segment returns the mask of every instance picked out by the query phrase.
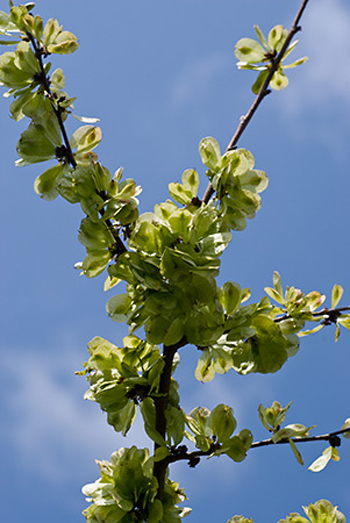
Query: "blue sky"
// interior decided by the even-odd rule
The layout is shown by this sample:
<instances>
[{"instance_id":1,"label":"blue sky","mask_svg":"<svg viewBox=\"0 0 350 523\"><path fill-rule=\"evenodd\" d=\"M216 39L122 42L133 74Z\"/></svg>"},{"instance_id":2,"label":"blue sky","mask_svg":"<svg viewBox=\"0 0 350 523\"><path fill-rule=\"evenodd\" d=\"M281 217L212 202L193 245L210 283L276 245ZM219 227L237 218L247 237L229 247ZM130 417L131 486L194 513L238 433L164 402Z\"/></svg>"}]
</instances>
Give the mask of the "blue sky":
<instances>
[{"instance_id":1,"label":"blue sky","mask_svg":"<svg viewBox=\"0 0 350 523\"><path fill-rule=\"evenodd\" d=\"M107 459L118 446L145 443L139 421L127 440L115 434L96 405L84 401L85 381L73 374L87 357L86 343L97 334L119 344L127 329L109 320L105 312L106 295L102 294L103 277L91 281L79 276L72 266L85 254L76 237L81 217L79 209L59 200L49 204L39 199L32 189L34 179L43 169L41 165L15 169L15 145L26 124L9 120L7 99L3 99L0 106L1 236L3 242L1 262L1 356L2 368L0 411L2 519L10 523L84 521L80 513L86 504L79 488L99 476L94 459ZM257 24L266 32L278 22L290 27L300 1L248 0L244 2L195 0L105 0L99 3L88 0L37 1L37 11L45 20L53 17L79 37L80 48L74 55L53 60L55 66L65 70L68 94L76 96L75 111L80 115L100 117L104 138L97 151L101 160L112 172L122 164L126 174L142 185L141 210L146 211L167 197L167 184L179 180L185 168L195 168L201 173L205 190L204 170L197 151L200 139L211 134L225 149L241 117L254 100L250 88L255 73L236 70L233 46L240 37L254 37L253 24ZM237 233L223 259L221 281L232 280L252 289L252 298L258 300L271 282L274 269L279 271L284 283L307 291L318 290L329 295L334 282L345 287L342 305L350 305L349 245L348 232L350 217L349 145L350 79L350 5L344 0L310 0L295 57L309 55L310 61L290 73L289 89L269 95L238 145L252 151L258 168L267 171L270 181L261 210L243 233ZM252 450L241 465L224 458L204 461L194 471L182 463L172 466L171 477L185 487L193 513L187 521L225 521L235 513L254 518L254 523L273 522L317 499L328 498L350 517L350 443L345 440L340 450L342 459L317 475L306 470L326 445L307 444L300 447L306 464L302 469L287 447ZM258 440L267 436L258 421L257 406L294 400L287 421L318 425L315 434L338 429L349 415L350 333L344 331L336 346L332 327L302 341L300 351L277 375L239 377L232 372L206 385L196 383L193 375L197 354L191 346L181 350L182 366L178 374L185 410L200 405L211 407L223 401L234 408L240 428L250 428ZM0 9L7 10L7 2L2 0Z\"/></svg>"}]
</instances>

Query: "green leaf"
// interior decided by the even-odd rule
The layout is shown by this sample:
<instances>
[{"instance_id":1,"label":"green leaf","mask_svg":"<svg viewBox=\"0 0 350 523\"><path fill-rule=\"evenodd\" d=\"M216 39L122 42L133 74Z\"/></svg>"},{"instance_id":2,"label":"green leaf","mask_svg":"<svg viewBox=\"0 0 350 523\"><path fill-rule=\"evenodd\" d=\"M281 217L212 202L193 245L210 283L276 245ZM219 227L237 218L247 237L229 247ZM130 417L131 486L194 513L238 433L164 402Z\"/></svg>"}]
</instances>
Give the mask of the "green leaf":
<instances>
[{"instance_id":1,"label":"green leaf","mask_svg":"<svg viewBox=\"0 0 350 523\"><path fill-rule=\"evenodd\" d=\"M125 322L127 321L129 310L130 312L131 300L127 294L118 294L120 295L113 296L107 303L106 307L108 315L116 322Z\"/></svg>"},{"instance_id":2,"label":"green leaf","mask_svg":"<svg viewBox=\"0 0 350 523\"><path fill-rule=\"evenodd\" d=\"M156 443L160 446L165 447L166 445L164 438L159 433L155 428L155 409L153 401L151 398L145 398L140 404L140 409L144 422L144 428L147 435Z\"/></svg>"},{"instance_id":3,"label":"green leaf","mask_svg":"<svg viewBox=\"0 0 350 523\"><path fill-rule=\"evenodd\" d=\"M198 189L199 185L199 176L197 172L193 169L188 169L183 173L182 178L182 183L186 190L190 192L192 197L193 198L197 196Z\"/></svg>"},{"instance_id":4,"label":"green leaf","mask_svg":"<svg viewBox=\"0 0 350 523\"><path fill-rule=\"evenodd\" d=\"M298 336L301 337L303 337L314 333L319 331L320 330L325 326L324 324L320 324L312 329L307 330L299 332L298 331Z\"/></svg>"},{"instance_id":5,"label":"green leaf","mask_svg":"<svg viewBox=\"0 0 350 523\"><path fill-rule=\"evenodd\" d=\"M51 34L50 39L48 36L48 30L44 31L44 41L48 42L46 46L49 53L60 54L70 54L74 52L79 46L77 38L75 35L68 31L62 31L60 27L60 29ZM56 26L54 29L56 30Z\"/></svg>"},{"instance_id":6,"label":"green leaf","mask_svg":"<svg viewBox=\"0 0 350 523\"><path fill-rule=\"evenodd\" d=\"M279 91L284 89L288 86L289 82L288 78L286 77L282 71L278 70L273 76L271 81L269 85L270 85L271 88Z\"/></svg>"},{"instance_id":7,"label":"green leaf","mask_svg":"<svg viewBox=\"0 0 350 523\"><path fill-rule=\"evenodd\" d=\"M302 457L295 443L292 439L289 439L289 443L293 452L294 455L299 464L303 466L304 464Z\"/></svg>"},{"instance_id":8,"label":"green leaf","mask_svg":"<svg viewBox=\"0 0 350 523\"><path fill-rule=\"evenodd\" d=\"M14 52L5 52L0 57L0 80L2 84L12 89L19 89L27 87L31 84L33 80L30 74L26 71L21 70L15 63L15 58L16 56Z\"/></svg>"},{"instance_id":9,"label":"green leaf","mask_svg":"<svg viewBox=\"0 0 350 523\"><path fill-rule=\"evenodd\" d=\"M343 432L343 437L346 438L350 439L350 419L349 417L348 419L346 419L342 427L341 426L341 430L348 429L349 429L349 431L344 433Z\"/></svg>"},{"instance_id":10,"label":"green leaf","mask_svg":"<svg viewBox=\"0 0 350 523\"><path fill-rule=\"evenodd\" d=\"M203 164L207 166L211 170L215 172L220 167L221 161L221 155L220 148L218 143L213 137L207 137L202 139L199 145L199 150L200 154Z\"/></svg>"},{"instance_id":11,"label":"green leaf","mask_svg":"<svg viewBox=\"0 0 350 523\"><path fill-rule=\"evenodd\" d=\"M121 432L122 436L126 436L132 425L135 419L136 415L136 407L135 403L130 399L123 408L117 409L114 412L111 408L109 404L106 409L103 409L107 411L107 419L108 423L112 426L116 432Z\"/></svg>"},{"instance_id":12,"label":"green leaf","mask_svg":"<svg viewBox=\"0 0 350 523\"><path fill-rule=\"evenodd\" d=\"M279 295L283 296L283 289L282 287L280 274L276 271L274 271L273 276L273 284L275 289Z\"/></svg>"},{"instance_id":13,"label":"green leaf","mask_svg":"<svg viewBox=\"0 0 350 523\"><path fill-rule=\"evenodd\" d=\"M96 123L101 120L100 119L96 117L88 117L80 116L73 114L72 115L73 117L79 121L81 121L82 123L91 124Z\"/></svg>"},{"instance_id":14,"label":"green leaf","mask_svg":"<svg viewBox=\"0 0 350 523\"><path fill-rule=\"evenodd\" d=\"M110 231L107 225L104 221L100 220L95 221L89 217L85 217L81 222L78 238L81 243L89 250L96 251L101 251L109 248L113 246L115 240Z\"/></svg>"},{"instance_id":15,"label":"green leaf","mask_svg":"<svg viewBox=\"0 0 350 523\"><path fill-rule=\"evenodd\" d=\"M350 314L343 314L338 318L337 323L338 323L344 327L348 330L350 330Z\"/></svg>"},{"instance_id":16,"label":"green leaf","mask_svg":"<svg viewBox=\"0 0 350 523\"><path fill-rule=\"evenodd\" d=\"M227 523L253 523L253 520L251 519L245 518L242 516L234 516L228 520Z\"/></svg>"},{"instance_id":17,"label":"green leaf","mask_svg":"<svg viewBox=\"0 0 350 523\"><path fill-rule=\"evenodd\" d=\"M226 248L228 244L232 239L232 234L229 232L222 233L218 233L210 235L203 239L200 243L200 251L201 255L206 256L212 256L216 257L221 255Z\"/></svg>"},{"instance_id":18,"label":"green leaf","mask_svg":"<svg viewBox=\"0 0 350 523\"><path fill-rule=\"evenodd\" d=\"M4 40L0 39L0 45L9 45L7 46L19 44L22 41L15 39L10 39Z\"/></svg>"},{"instance_id":19,"label":"green leaf","mask_svg":"<svg viewBox=\"0 0 350 523\"><path fill-rule=\"evenodd\" d=\"M254 25L254 28L258 38L262 46L268 51L269 51L269 47L266 39L259 26L258 25Z\"/></svg>"},{"instance_id":20,"label":"green leaf","mask_svg":"<svg viewBox=\"0 0 350 523\"><path fill-rule=\"evenodd\" d=\"M235 46L235 55L240 62L250 64L262 62L264 60L266 51L263 48L257 41L250 38L241 38Z\"/></svg>"},{"instance_id":21,"label":"green leaf","mask_svg":"<svg viewBox=\"0 0 350 523\"><path fill-rule=\"evenodd\" d=\"M290 407L292 403L291 402L284 407L278 402L274 401L271 407L264 408L262 404L260 404L258 410L260 419L265 428L270 431L271 429L274 431L284 422L286 414Z\"/></svg>"},{"instance_id":22,"label":"green leaf","mask_svg":"<svg viewBox=\"0 0 350 523\"><path fill-rule=\"evenodd\" d=\"M172 441L173 445L176 446L180 444L183 439L184 435L185 427L185 415L178 405L176 406L169 406L165 412L166 419L167 423L167 436L168 442Z\"/></svg>"},{"instance_id":23,"label":"green leaf","mask_svg":"<svg viewBox=\"0 0 350 523\"><path fill-rule=\"evenodd\" d=\"M283 69L295 68L296 67L303 64L304 63L309 59L306 55L305 57L299 59L287 65L283 64Z\"/></svg>"},{"instance_id":24,"label":"green leaf","mask_svg":"<svg viewBox=\"0 0 350 523\"><path fill-rule=\"evenodd\" d=\"M180 341L183 338L184 334L184 326L182 318L178 317L172 321L172 322L167 330L166 334L164 338L164 342L165 346L169 346L174 345Z\"/></svg>"},{"instance_id":25,"label":"green leaf","mask_svg":"<svg viewBox=\"0 0 350 523\"><path fill-rule=\"evenodd\" d=\"M339 340L340 332L339 324L337 323L336 322L335 331L335 342L337 342Z\"/></svg>"},{"instance_id":26,"label":"green leaf","mask_svg":"<svg viewBox=\"0 0 350 523\"><path fill-rule=\"evenodd\" d=\"M46 200L49 201L53 200L57 197L59 193L57 189L57 179L63 174L65 169L62 164L59 164L50 168L36 178L34 185L35 192L41 197Z\"/></svg>"},{"instance_id":27,"label":"green leaf","mask_svg":"<svg viewBox=\"0 0 350 523\"><path fill-rule=\"evenodd\" d=\"M46 128L39 124L38 125L31 123L28 129L22 133L16 148L21 160L16 160L16 165L26 165L46 161L55 157L56 153L56 148L61 145L61 141L53 143L46 132Z\"/></svg>"},{"instance_id":28,"label":"green leaf","mask_svg":"<svg viewBox=\"0 0 350 523\"><path fill-rule=\"evenodd\" d=\"M239 436L237 435L238 436L233 436L229 441L224 443L225 450L225 454L229 457L235 462L239 462L243 461L246 457L246 452L247 450L243 442Z\"/></svg>"},{"instance_id":29,"label":"green leaf","mask_svg":"<svg viewBox=\"0 0 350 523\"><path fill-rule=\"evenodd\" d=\"M336 308L342 297L343 293L343 289L340 285L336 284L333 287L332 291L331 306L332 309Z\"/></svg>"},{"instance_id":30,"label":"green leaf","mask_svg":"<svg viewBox=\"0 0 350 523\"><path fill-rule=\"evenodd\" d=\"M163 343L171 324L171 319L163 316L156 316L148 320L145 325L145 331L147 336L147 340L149 343L156 344Z\"/></svg>"},{"instance_id":31,"label":"green leaf","mask_svg":"<svg viewBox=\"0 0 350 523\"><path fill-rule=\"evenodd\" d=\"M169 193L172 198L179 203L183 205L186 205L190 203L192 196L192 194L190 190L185 188L182 184L173 182L168 185Z\"/></svg>"},{"instance_id":32,"label":"green leaf","mask_svg":"<svg viewBox=\"0 0 350 523\"><path fill-rule=\"evenodd\" d=\"M10 34L10 35L14 32L18 32L17 26L11 21L11 18L9 14L3 11L0 11L0 34Z\"/></svg>"},{"instance_id":33,"label":"green leaf","mask_svg":"<svg viewBox=\"0 0 350 523\"><path fill-rule=\"evenodd\" d=\"M235 515L237 516L234 516L227 521L227 523L253 523L253 520L251 519L246 518L240 515L241 516Z\"/></svg>"},{"instance_id":34,"label":"green leaf","mask_svg":"<svg viewBox=\"0 0 350 523\"><path fill-rule=\"evenodd\" d=\"M265 287L264 290L268 296L278 303L282 305L286 305L286 302L283 296L277 290L270 287Z\"/></svg>"},{"instance_id":35,"label":"green leaf","mask_svg":"<svg viewBox=\"0 0 350 523\"><path fill-rule=\"evenodd\" d=\"M281 368L288 358L287 348L290 344L289 340L282 334L277 324L268 317L264 315L256 316L252 321L252 326L256 328L257 334L256 339L253 339L253 345L252 349L253 353L257 372L266 373L271 373L276 372Z\"/></svg>"},{"instance_id":36,"label":"green leaf","mask_svg":"<svg viewBox=\"0 0 350 523\"><path fill-rule=\"evenodd\" d=\"M320 457L315 460L308 468L308 470L315 472L319 472L323 470L327 465L330 460L331 460L333 451L333 447L330 446L325 449Z\"/></svg>"},{"instance_id":37,"label":"green leaf","mask_svg":"<svg viewBox=\"0 0 350 523\"><path fill-rule=\"evenodd\" d=\"M228 406L223 404L219 404L211 411L210 418L209 422L211 426L213 436L216 436L219 442L223 442L229 439L236 428L237 424L233 414L233 409Z\"/></svg>"},{"instance_id":38,"label":"green leaf","mask_svg":"<svg viewBox=\"0 0 350 523\"><path fill-rule=\"evenodd\" d=\"M314 504L311 504L307 507L303 507L304 511L312 523L346 523L346 519L344 515L333 506L329 501L325 500L320 500Z\"/></svg>"},{"instance_id":39,"label":"green leaf","mask_svg":"<svg viewBox=\"0 0 350 523\"><path fill-rule=\"evenodd\" d=\"M277 26L273 27L269 33L268 38L268 44L270 48L277 51L278 52L281 50L286 39L288 34L288 31L281 25L275 25Z\"/></svg>"},{"instance_id":40,"label":"green leaf","mask_svg":"<svg viewBox=\"0 0 350 523\"><path fill-rule=\"evenodd\" d=\"M197 380L204 382L208 382L213 379L215 375L215 371L209 351L204 350L198 362L195 372L195 376Z\"/></svg>"},{"instance_id":41,"label":"green leaf","mask_svg":"<svg viewBox=\"0 0 350 523\"><path fill-rule=\"evenodd\" d=\"M28 42L21 42L17 47L15 55L14 65L24 72L30 77L33 78L35 74L40 73L40 67L38 61L35 56Z\"/></svg>"},{"instance_id":42,"label":"green leaf","mask_svg":"<svg viewBox=\"0 0 350 523\"><path fill-rule=\"evenodd\" d=\"M148 514L147 523L161 523L163 520L163 512L164 514L162 502L158 499L156 499L150 505Z\"/></svg>"},{"instance_id":43,"label":"green leaf","mask_svg":"<svg viewBox=\"0 0 350 523\"><path fill-rule=\"evenodd\" d=\"M268 75L268 70L263 70L265 71L261 71L258 76L251 88L253 93L257 95L260 91Z\"/></svg>"},{"instance_id":44,"label":"green leaf","mask_svg":"<svg viewBox=\"0 0 350 523\"><path fill-rule=\"evenodd\" d=\"M51 78L51 84L55 89L60 90L64 88L65 86L65 77L63 72L62 69L58 68L52 73Z\"/></svg>"},{"instance_id":45,"label":"green leaf","mask_svg":"<svg viewBox=\"0 0 350 523\"><path fill-rule=\"evenodd\" d=\"M77 154L85 153L94 149L98 145L101 140L102 136L102 132L99 127L95 127L91 125L87 125L81 127L75 131L70 140L70 144L72 149L76 149Z\"/></svg>"},{"instance_id":46,"label":"green leaf","mask_svg":"<svg viewBox=\"0 0 350 523\"><path fill-rule=\"evenodd\" d=\"M165 446L160 446L155 450L154 459L155 462L161 461L167 457L170 453L169 449Z\"/></svg>"},{"instance_id":47,"label":"green leaf","mask_svg":"<svg viewBox=\"0 0 350 523\"><path fill-rule=\"evenodd\" d=\"M20 121L25 115L24 113L26 105L30 102L35 95L30 88L20 90L20 95L16 93L14 101L11 103L10 108L11 117L16 121Z\"/></svg>"},{"instance_id":48,"label":"green leaf","mask_svg":"<svg viewBox=\"0 0 350 523\"><path fill-rule=\"evenodd\" d=\"M239 306L241 302L242 294L242 290L239 284L234 282L229 281L222 286L221 291L219 295L219 299L221 304L226 312L227 315L232 315L236 311Z\"/></svg>"}]
</instances>

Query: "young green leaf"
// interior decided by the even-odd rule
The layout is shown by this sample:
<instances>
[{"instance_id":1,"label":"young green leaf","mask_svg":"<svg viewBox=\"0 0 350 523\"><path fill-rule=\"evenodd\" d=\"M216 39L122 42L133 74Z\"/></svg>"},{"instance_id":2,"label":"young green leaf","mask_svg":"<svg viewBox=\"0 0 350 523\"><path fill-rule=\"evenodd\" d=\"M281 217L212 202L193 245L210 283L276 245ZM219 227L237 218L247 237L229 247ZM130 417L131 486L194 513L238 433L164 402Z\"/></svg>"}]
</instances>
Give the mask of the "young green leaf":
<instances>
[{"instance_id":1,"label":"young green leaf","mask_svg":"<svg viewBox=\"0 0 350 523\"><path fill-rule=\"evenodd\" d=\"M257 41L250 38L243 38L239 40L235 46L235 55L238 60L242 63L251 64L258 63L264 60L266 51L264 49Z\"/></svg>"},{"instance_id":2,"label":"young green leaf","mask_svg":"<svg viewBox=\"0 0 350 523\"><path fill-rule=\"evenodd\" d=\"M343 289L340 285L336 284L333 287L332 291L331 306L332 309L336 308L341 299L341 298L343 294Z\"/></svg>"},{"instance_id":3,"label":"young green leaf","mask_svg":"<svg viewBox=\"0 0 350 523\"><path fill-rule=\"evenodd\" d=\"M330 460L332 459L333 447L330 446L325 449L320 457L315 460L307 469L313 472L319 472L323 470L327 465Z\"/></svg>"},{"instance_id":4,"label":"young green leaf","mask_svg":"<svg viewBox=\"0 0 350 523\"><path fill-rule=\"evenodd\" d=\"M209 169L215 172L216 169L220 167L221 161L221 155L220 148L218 143L213 137L207 137L202 139L199 145L199 150L202 161Z\"/></svg>"},{"instance_id":5,"label":"young green leaf","mask_svg":"<svg viewBox=\"0 0 350 523\"><path fill-rule=\"evenodd\" d=\"M289 443L293 452L294 455L299 464L303 466L304 464L302 457L295 443L292 439L289 439Z\"/></svg>"},{"instance_id":6,"label":"young green leaf","mask_svg":"<svg viewBox=\"0 0 350 523\"><path fill-rule=\"evenodd\" d=\"M347 419L346 419L342 427L341 426L341 430L347 429L348 431L343 433L343 437L345 438L349 438L350 440L350 418L349 418Z\"/></svg>"}]
</instances>

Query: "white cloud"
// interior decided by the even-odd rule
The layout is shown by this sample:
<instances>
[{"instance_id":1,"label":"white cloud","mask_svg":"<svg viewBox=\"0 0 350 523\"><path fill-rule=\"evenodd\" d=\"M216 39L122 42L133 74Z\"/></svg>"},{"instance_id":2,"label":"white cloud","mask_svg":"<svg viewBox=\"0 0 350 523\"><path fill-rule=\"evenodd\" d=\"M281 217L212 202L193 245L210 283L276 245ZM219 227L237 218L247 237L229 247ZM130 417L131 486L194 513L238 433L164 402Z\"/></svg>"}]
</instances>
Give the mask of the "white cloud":
<instances>
[{"instance_id":1,"label":"white cloud","mask_svg":"<svg viewBox=\"0 0 350 523\"><path fill-rule=\"evenodd\" d=\"M307 63L297 68L297 78L293 79L293 71L290 72L291 84L288 90L288 96L282 97L281 106L291 111L303 111L307 106L318 105L322 102L335 103L350 105L350 69L349 65L350 43L350 6L345 4L343 0L318 0L309 4L302 22L303 31L298 35L300 43L291 57L299 58L300 54L299 47L305 48L310 60Z\"/></svg>"},{"instance_id":2,"label":"white cloud","mask_svg":"<svg viewBox=\"0 0 350 523\"><path fill-rule=\"evenodd\" d=\"M186 66L175 80L170 97L170 103L171 107L176 109L191 102L201 96L201 94L207 90L215 79L221 72L226 70L231 64L229 57L219 54L213 54Z\"/></svg>"},{"instance_id":3,"label":"white cloud","mask_svg":"<svg viewBox=\"0 0 350 523\"><path fill-rule=\"evenodd\" d=\"M75 348L74 343L65 342L60 349L47 351L35 349L31 347L2 349L2 366L5 379L2 384L5 388L5 413L2 417L1 434L4 448L11 448L21 465L52 483L63 482L76 470L81 477L82 472L90 467L94 459L108 459L111 453L119 447L135 444L141 447L149 445L149 440L145 436L139 415L127 438L118 435L107 425L105 413L101 413L98 404L83 401L83 394L87 387L85 379L74 375L74 371L82 368L82 351ZM234 407L235 415L239 421L238 431L250 424L249 417L253 403L255 412L261 398L271 394L270 385L264 380L242 380L232 372L223 377L217 376L211 383L203 384L196 381L191 371L191 379L184 379L189 369L179 376L175 376L183 385L180 392L184 393L183 406L188 411L198 405L212 407L216 404L224 402ZM206 472L221 479L230 478L231 485L236 481L241 481L241 472L234 475L231 461L224 457L211 460L204 464ZM188 473L188 469L184 462L175 465L170 477L175 477L183 484L191 487L192 494L200 487L200 483L193 483L193 475ZM96 466L95 476L88 479L92 481L99 475Z\"/></svg>"},{"instance_id":4,"label":"white cloud","mask_svg":"<svg viewBox=\"0 0 350 523\"><path fill-rule=\"evenodd\" d=\"M29 347L26 351L13 349L3 351L2 369L8 383L6 387L6 415L2 417L3 445L15 447L15 454L23 465L52 482L64 481L66 477L72 474L71 464L74 459L74 468L82 468L87 459L103 458L108 459L111 452L121 446L135 444L145 446L145 440L139 419L132 428L130 441L115 433L106 422L106 417L95 404L83 401L83 393L87 386L85 379L74 375L74 370L83 368L78 351L73 349L47 353L35 351Z\"/></svg>"}]
</instances>

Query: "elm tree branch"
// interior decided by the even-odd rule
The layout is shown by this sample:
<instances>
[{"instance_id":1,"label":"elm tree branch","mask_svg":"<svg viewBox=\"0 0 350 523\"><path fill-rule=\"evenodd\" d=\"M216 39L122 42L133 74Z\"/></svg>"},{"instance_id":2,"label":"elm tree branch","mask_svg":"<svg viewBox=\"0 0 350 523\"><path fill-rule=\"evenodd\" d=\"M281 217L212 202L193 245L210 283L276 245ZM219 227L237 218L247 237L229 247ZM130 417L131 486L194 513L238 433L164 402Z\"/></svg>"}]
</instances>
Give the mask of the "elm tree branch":
<instances>
[{"instance_id":1,"label":"elm tree branch","mask_svg":"<svg viewBox=\"0 0 350 523\"><path fill-rule=\"evenodd\" d=\"M43 55L45 52L38 43L34 37L31 33L27 32L27 36L31 43L34 51L35 56L39 64L40 70L40 78L38 78L46 93L51 102L53 110L57 118L64 142L66 151L65 157L70 164L75 169L77 165L70 145L68 136L63 122L62 113L64 110L60 105L58 100L56 100L54 94L51 89L50 84L50 80L45 71L43 60Z\"/></svg>"},{"instance_id":2,"label":"elm tree branch","mask_svg":"<svg viewBox=\"0 0 350 523\"><path fill-rule=\"evenodd\" d=\"M341 316L343 312L347 312L350 311L350 307L348 305L347 307L337 308L334 309L324 308L322 310L310 313L314 318L321 317L326 317L322 321L325 325L329 325L336 322L340 315ZM278 323L289 319L293 317L293 316L289 314L285 314L274 319L275 323Z\"/></svg>"},{"instance_id":3,"label":"elm tree branch","mask_svg":"<svg viewBox=\"0 0 350 523\"><path fill-rule=\"evenodd\" d=\"M183 337L178 343L170 346L164 346L163 353L164 367L161 374L158 395L154 400L156 415L155 427L157 431L165 440L166 436L166 419L165 412L167 408L171 379L173 361L177 350L187 344L187 340ZM153 472L158 482L158 489L157 498L162 499L164 491L166 471L169 463L164 459L155 463ZM156 442L155 444L155 451L159 446Z\"/></svg>"},{"instance_id":4,"label":"elm tree branch","mask_svg":"<svg viewBox=\"0 0 350 523\"><path fill-rule=\"evenodd\" d=\"M177 452L167 457L166 460L168 464L173 463L177 461L184 460L188 461L188 464L193 467L199 463L200 458L212 455L217 450L221 447L215 442L208 451L198 451L188 452L187 449L182 452ZM338 437L343 434L350 432L349 428L320 435L290 438L295 443L304 443L321 441L325 441L329 442L331 446L335 447L340 446L341 439ZM289 444L289 439L284 439L274 442L271 437L264 440L253 442L250 449L283 444Z\"/></svg>"},{"instance_id":5,"label":"elm tree branch","mask_svg":"<svg viewBox=\"0 0 350 523\"><path fill-rule=\"evenodd\" d=\"M57 119L60 128L64 143L64 156L67 161L72 167L74 169L76 169L77 165L63 120L62 115L65 110L60 104L60 100L55 98L55 93L52 92L50 85L50 79L46 74L42 57L47 55L46 50L39 44L31 33L27 32L26 34L32 45L35 56L39 64L40 72L39 76L37 79L45 90L47 96L51 102L52 108ZM115 248L117 255L127 251L125 246L118 233L110 219L105 220L106 225L112 233L116 243ZM107 197L104 193L100 192L98 193L105 201ZM102 218L105 211L102 208L100 212Z\"/></svg>"},{"instance_id":6,"label":"elm tree branch","mask_svg":"<svg viewBox=\"0 0 350 523\"><path fill-rule=\"evenodd\" d=\"M301 5L293 22L286 39L282 48L275 58L271 62L271 67L263 85L262 86L253 103L246 115L241 117L240 122L234 135L226 148L226 152L230 150L235 149L239 139L248 125L264 98L271 92L268 88L273 76L277 70L295 34L301 30L299 23L309 0L303 0ZM209 183L203 197L203 203L208 203L215 191L211 183Z\"/></svg>"}]
</instances>

